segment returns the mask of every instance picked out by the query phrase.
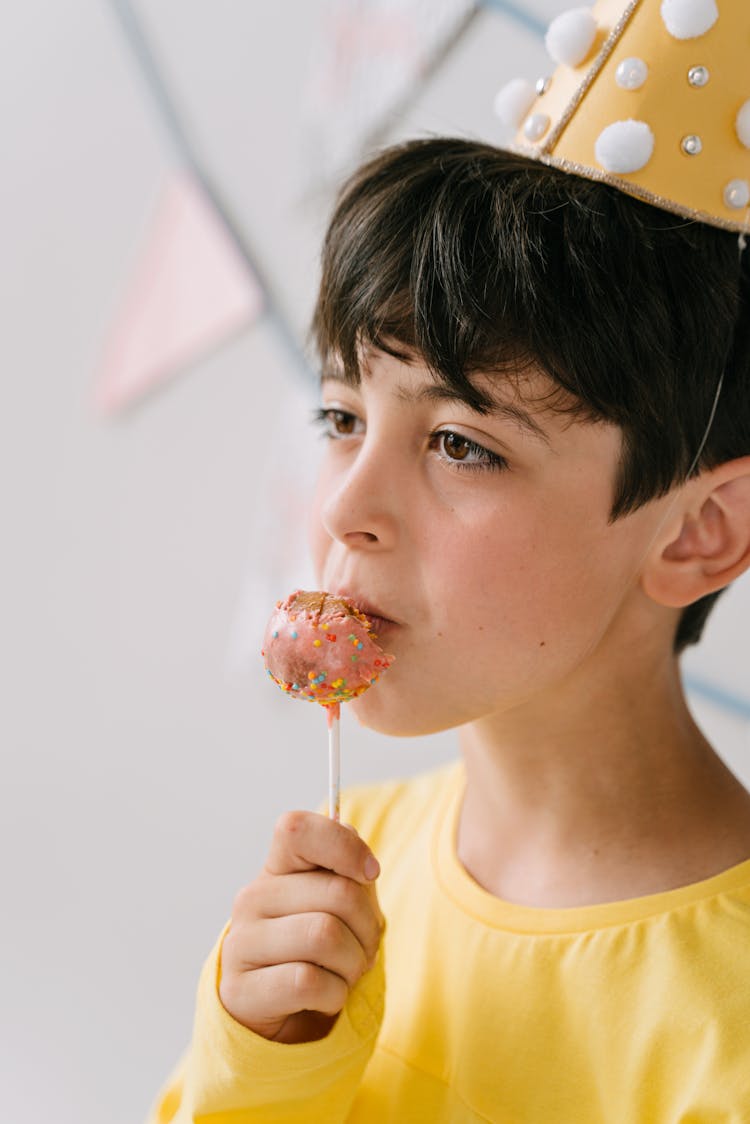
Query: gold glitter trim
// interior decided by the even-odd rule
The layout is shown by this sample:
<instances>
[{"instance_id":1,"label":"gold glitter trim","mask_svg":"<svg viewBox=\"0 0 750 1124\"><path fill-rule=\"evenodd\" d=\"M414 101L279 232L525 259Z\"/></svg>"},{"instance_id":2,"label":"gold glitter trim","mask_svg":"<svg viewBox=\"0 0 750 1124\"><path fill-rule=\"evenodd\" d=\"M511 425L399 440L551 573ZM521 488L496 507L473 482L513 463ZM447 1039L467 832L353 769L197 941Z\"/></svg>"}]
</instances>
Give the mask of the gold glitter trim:
<instances>
[{"instance_id":1,"label":"gold glitter trim","mask_svg":"<svg viewBox=\"0 0 750 1124\"><path fill-rule=\"evenodd\" d=\"M532 157L543 163L580 176L584 178L609 184L628 194L636 196L662 209L689 219L734 232L750 233L750 207L745 208L745 217L736 220L726 219L714 214L688 207L615 175L559 157L542 153L535 153ZM520 155L531 156L530 152L519 147L514 150Z\"/></svg>"},{"instance_id":2,"label":"gold glitter trim","mask_svg":"<svg viewBox=\"0 0 750 1124\"><path fill-rule=\"evenodd\" d=\"M604 42L599 52L567 106L551 132L543 144L536 150L541 154L546 154L556 143L596 77L609 57L620 38L627 24L641 0L630 0L630 2Z\"/></svg>"}]
</instances>

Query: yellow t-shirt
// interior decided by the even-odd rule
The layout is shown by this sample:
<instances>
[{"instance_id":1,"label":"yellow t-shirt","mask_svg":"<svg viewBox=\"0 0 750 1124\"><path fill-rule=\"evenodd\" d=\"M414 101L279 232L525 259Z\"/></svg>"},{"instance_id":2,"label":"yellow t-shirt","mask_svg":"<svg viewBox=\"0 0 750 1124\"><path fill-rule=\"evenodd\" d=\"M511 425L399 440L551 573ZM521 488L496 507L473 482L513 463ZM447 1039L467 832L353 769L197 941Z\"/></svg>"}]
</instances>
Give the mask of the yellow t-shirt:
<instances>
[{"instance_id":1,"label":"yellow t-shirt","mask_svg":"<svg viewBox=\"0 0 750 1124\"><path fill-rule=\"evenodd\" d=\"M326 1122L433 1124L738 1124L750 1121L750 860L700 883L638 899L571 909L538 909L505 903L482 889L466 872L455 855L455 833L464 781L463 764L455 764L412 780L355 789L345 794L344 817L367 839L381 862L378 895L387 920L383 952L375 968L359 981L329 1036L316 1043L292 1045L267 1042L234 1021L217 1000L221 940L202 973L192 1047L151 1118L161 1124L317 1121Z\"/></svg>"}]
</instances>

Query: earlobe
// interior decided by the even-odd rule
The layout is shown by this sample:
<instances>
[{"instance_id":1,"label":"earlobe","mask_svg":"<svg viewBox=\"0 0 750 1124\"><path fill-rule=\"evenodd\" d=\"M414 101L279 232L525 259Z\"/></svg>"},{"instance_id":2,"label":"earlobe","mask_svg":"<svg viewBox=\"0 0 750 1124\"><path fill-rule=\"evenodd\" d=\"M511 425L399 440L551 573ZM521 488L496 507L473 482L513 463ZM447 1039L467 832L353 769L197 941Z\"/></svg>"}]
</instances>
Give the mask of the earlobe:
<instances>
[{"instance_id":1,"label":"earlobe","mask_svg":"<svg viewBox=\"0 0 750 1124\"><path fill-rule=\"evenodd\" d=\"M686 507L681 521L667 543L662 543L643 573L643 589L652 600L669 607L681 608L728 585L750 567L750 456L724 464L700 476L688 486L693 492L692 502Z\"/></svg>"}]
</instances>

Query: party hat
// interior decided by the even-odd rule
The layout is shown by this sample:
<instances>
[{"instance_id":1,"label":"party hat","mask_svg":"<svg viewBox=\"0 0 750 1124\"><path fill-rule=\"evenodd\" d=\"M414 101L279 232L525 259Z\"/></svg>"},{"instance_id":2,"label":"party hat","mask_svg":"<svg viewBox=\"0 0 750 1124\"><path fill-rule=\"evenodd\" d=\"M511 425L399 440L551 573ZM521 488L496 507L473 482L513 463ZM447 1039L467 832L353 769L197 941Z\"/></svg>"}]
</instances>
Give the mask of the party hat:
<instances>
[{"instance_id":1,"label":"party hat","mask_svg":"<svg viewBox=\"0 0 750 1124\"><path fill-rule=\"evenodd\" d=\"M508 128L516 130L512 149L585 178L601 180L666 210L716 226L743 232L750 231L750 0L600 0L591 8L577 8L563 13L550 24L544 43L557 66L553 73L533 83L518 78L505 85L495 100L495 110Z\"/></svg>"}]
</instances>

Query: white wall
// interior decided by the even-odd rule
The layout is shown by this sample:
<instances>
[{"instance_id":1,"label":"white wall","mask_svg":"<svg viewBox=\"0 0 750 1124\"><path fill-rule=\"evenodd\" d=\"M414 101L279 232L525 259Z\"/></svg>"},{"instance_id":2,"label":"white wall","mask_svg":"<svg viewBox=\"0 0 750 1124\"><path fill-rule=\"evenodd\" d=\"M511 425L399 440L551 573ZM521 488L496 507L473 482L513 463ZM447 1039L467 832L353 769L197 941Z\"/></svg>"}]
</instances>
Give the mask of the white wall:
<instances>
[{"instance_id":1,"label":"white wall","mask_svg":"<svg viewBox=\"0 0 750 1124\"><path fill-rule=\"evenodd\" d=\"M262 322L127 415L107 422L92 411L92 379L105 331L170 155L110 8L97 0L27 0L5 11L2 52L2 334L3 639L2 932L0 1083L3 1118L16 1124L129 1124L140 1119L189 1035L195 984L202 959L228 914L233 894L258 869L274 819L286 807L316 805L325 788L325 735L318 715L271 690L252 651L252 621L265 615L279 549L268 502L276 472L288 465L308 399L270 324ZM315 288L317 248L330 198L301 191L298 118L300 89L324 0L258 2L149 0L147 23L201 153L256 247L298 333L304 332ZM485 12L391 134L395 137L429 131L493 136L492 95L505 77L544 68L533 36ZM345 781L412 772L453 754L452 735L410 743L382 739L345 724ZM730 593L692 670L749 693L742 636L749 603L747 584ZM736 769L749 779L747 723L704 701L697 710ZM537 0L536 12L560 9Z\"/></svg>"}]
</instances>

